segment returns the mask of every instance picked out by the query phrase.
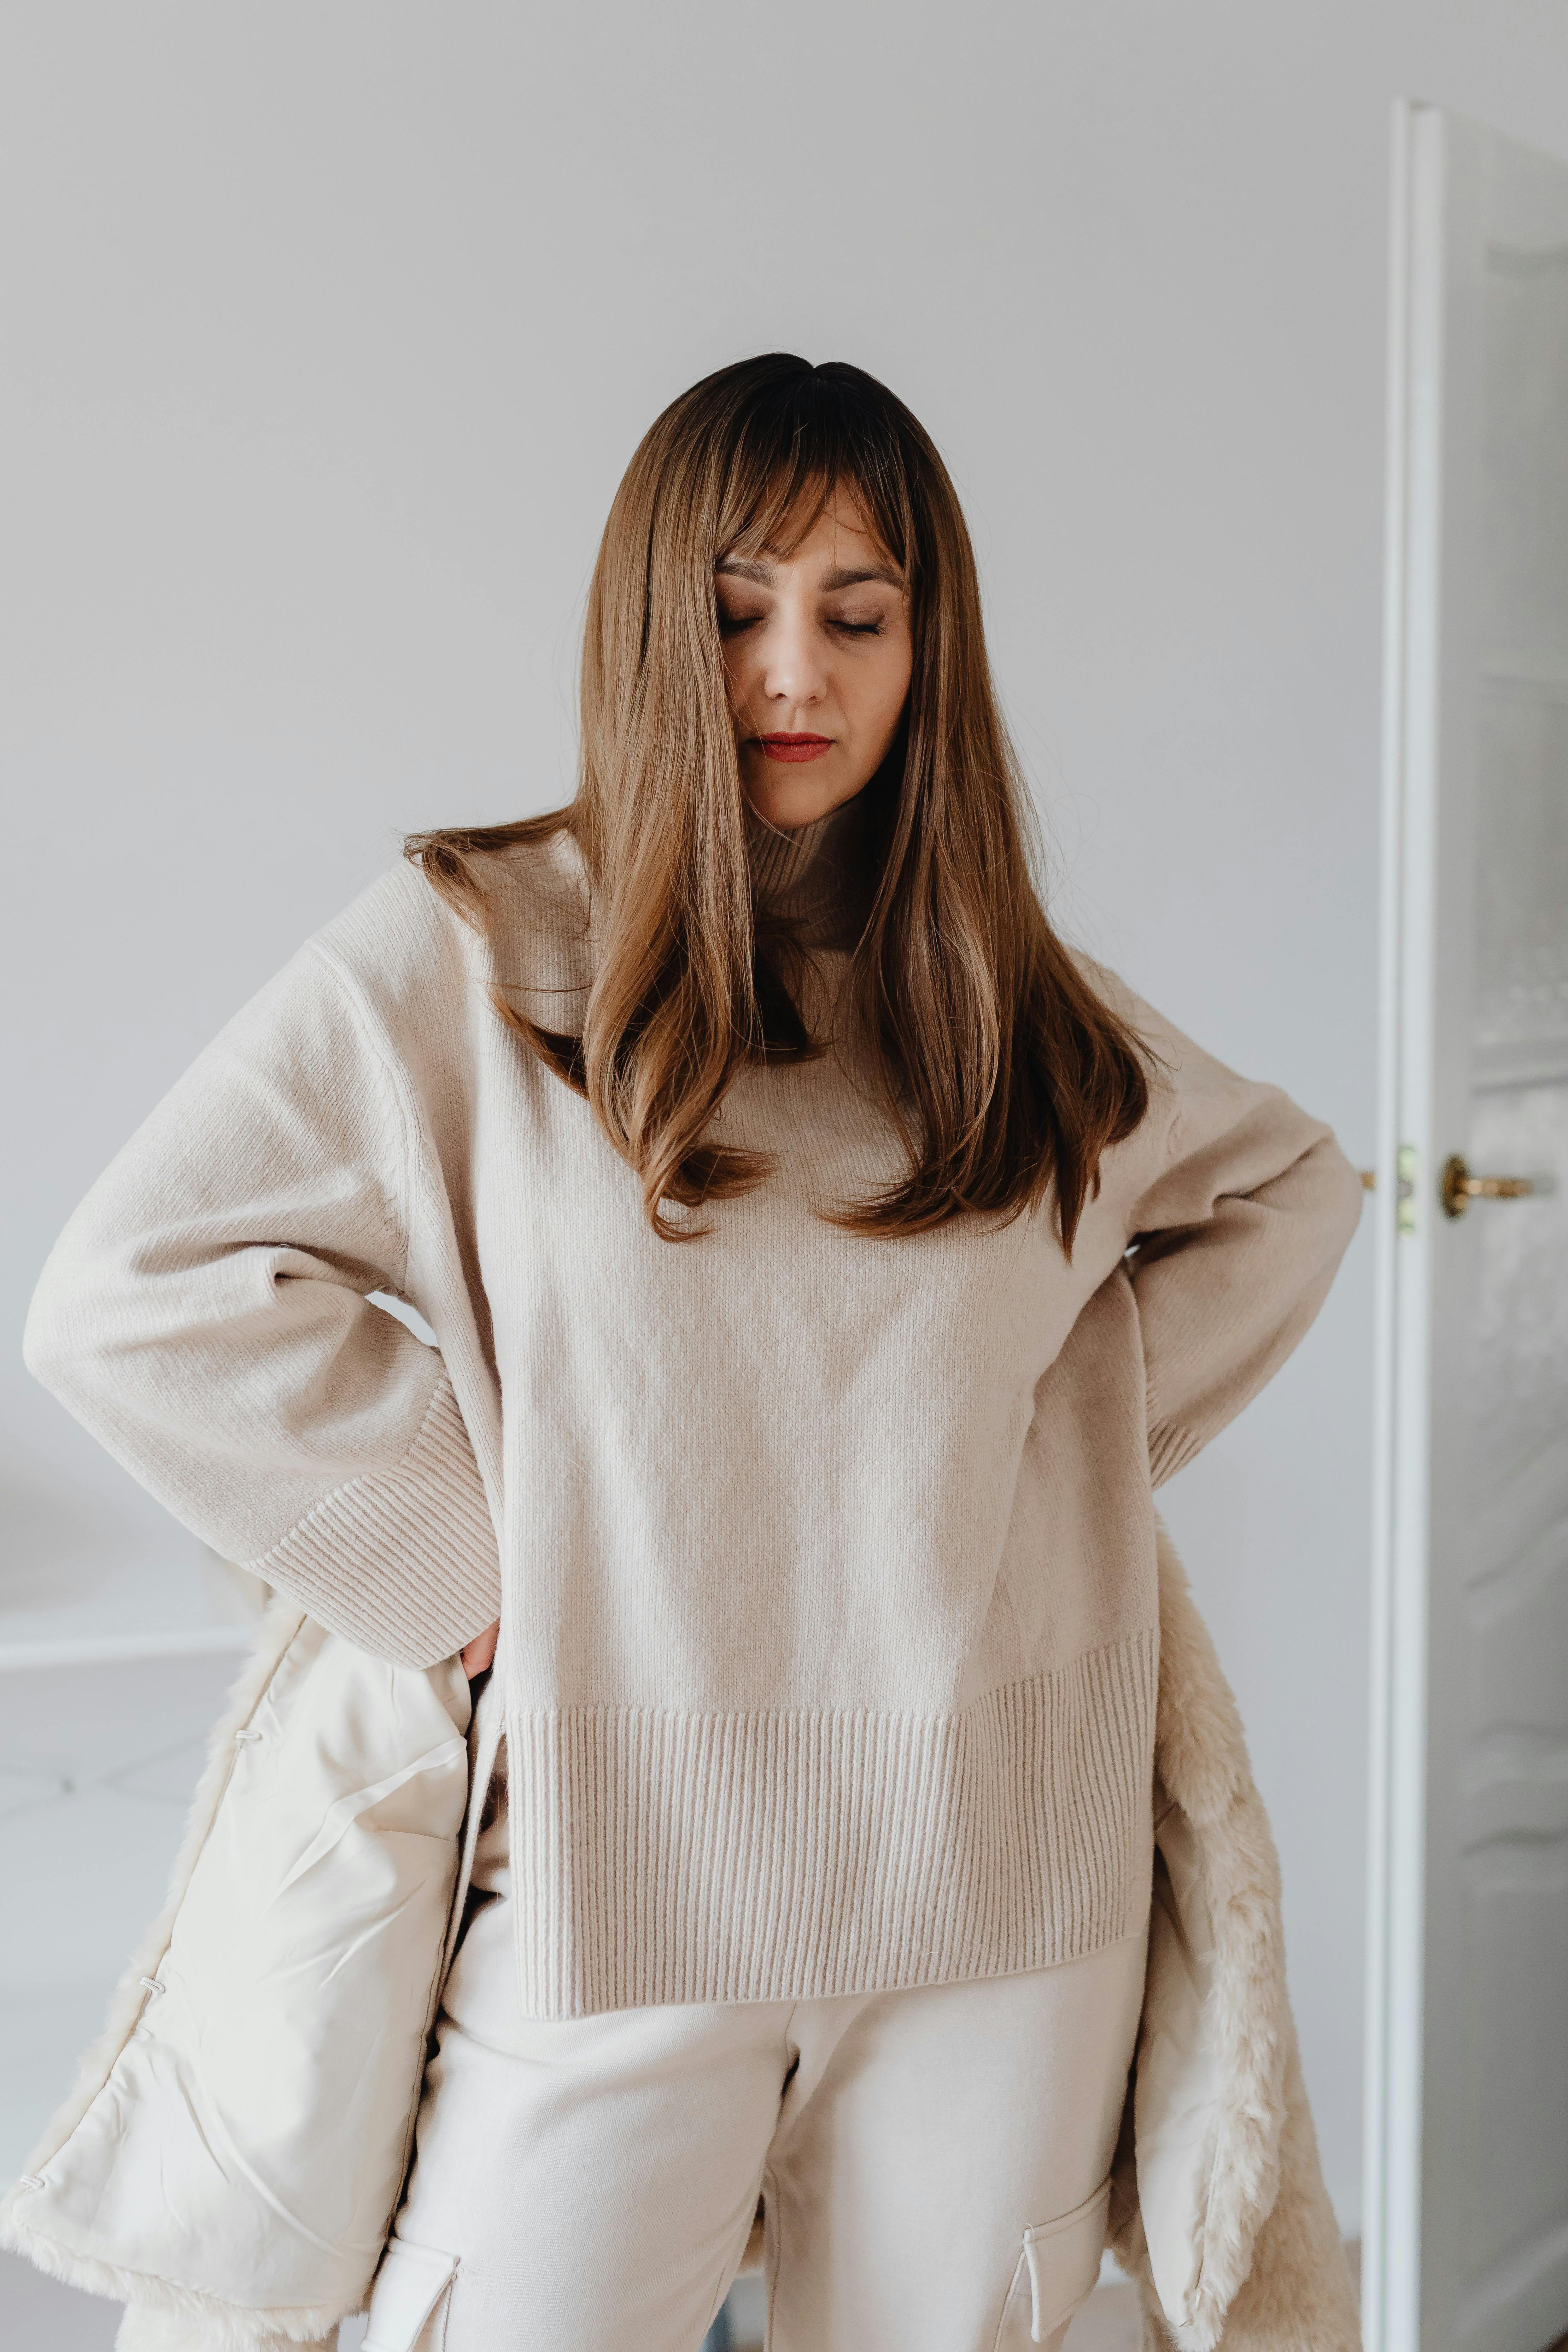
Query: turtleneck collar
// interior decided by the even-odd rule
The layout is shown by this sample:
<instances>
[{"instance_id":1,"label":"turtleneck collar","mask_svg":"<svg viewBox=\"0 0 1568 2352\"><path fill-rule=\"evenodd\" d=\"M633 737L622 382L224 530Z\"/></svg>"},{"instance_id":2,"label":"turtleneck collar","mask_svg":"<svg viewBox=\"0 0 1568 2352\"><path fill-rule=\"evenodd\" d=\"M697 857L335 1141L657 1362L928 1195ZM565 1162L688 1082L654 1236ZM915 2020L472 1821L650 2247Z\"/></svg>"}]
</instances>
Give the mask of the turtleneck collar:
<instances>
[{"instance_id":1,"label":"turtleneck collar","mask_svg":"<svg viewBox=\"0 0 1568 2352\"><path fill-rule=\"evenodd\" d=\"M746 814L747 846L759 911L788 925L805 946L852 949L863 925L869 895L868 826L870 795L868 787L809 824L787 830L769 824L748 807Z\"/></svg>"}]
</instances>

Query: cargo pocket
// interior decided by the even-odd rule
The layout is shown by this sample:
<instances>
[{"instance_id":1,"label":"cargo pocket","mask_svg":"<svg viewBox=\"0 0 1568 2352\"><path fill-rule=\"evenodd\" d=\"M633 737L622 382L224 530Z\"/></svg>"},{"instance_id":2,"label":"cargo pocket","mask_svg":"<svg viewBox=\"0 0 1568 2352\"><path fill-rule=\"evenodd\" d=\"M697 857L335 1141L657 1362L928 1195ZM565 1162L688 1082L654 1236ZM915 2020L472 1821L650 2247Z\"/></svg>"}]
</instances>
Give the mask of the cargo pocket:
<instances>
[{"instance_id":1,"label":"cargo pocket","mask_svg":"<svg viewBox=\"0 0 1568 2352\"><path fill-rule=\"evenodd\" d=\"M444 2352L452 2287L458 2257L395 2237L388 2243L371 2294L367 2328L361 2352Z\"/></svg>"},{"instance_id":2,"label":"cargo pocket","mask_svg":"<svg viewBox=\"0 0 1568 2352\"><path fill-rule=\"evenodd\" d=\"M1092 2292L1098 2280L1105 2242L1110 2188L1109 2179L1088 2200L1064 2216L1025 2231L1021 2254L997 2338L997 2352L1008 2352L1026 2342L1048 2345Z\"/></svg>"}]
</instances>

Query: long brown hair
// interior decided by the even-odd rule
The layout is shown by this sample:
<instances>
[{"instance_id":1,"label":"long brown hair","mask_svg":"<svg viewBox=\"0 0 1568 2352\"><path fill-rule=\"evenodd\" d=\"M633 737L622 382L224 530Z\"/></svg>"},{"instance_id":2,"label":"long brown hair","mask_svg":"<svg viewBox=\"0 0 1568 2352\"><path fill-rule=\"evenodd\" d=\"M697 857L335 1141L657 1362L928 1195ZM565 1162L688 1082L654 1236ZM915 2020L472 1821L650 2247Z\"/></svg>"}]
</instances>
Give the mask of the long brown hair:
<instances>
[{"instance_id":1,"label":"long brown hair","mask_svg":"<svg viewBox=\"0 0 1568 2352\"><path fill-rule=\"evenodd\" d=\"M713 570L721 554L790 553L839 487L851 494L910 587L914 662L904 724L877 791L884 806L866 922L851 962L852 998L876 1045L888 1108L907 1139L908 1173L884 1194L835 1213L849 1230L888 1235L927 1230L969 1210L1013 1214L1037 1205L1054 1182L1057 1226L1068 1253L1105 1150L1133 1131L1148 1105L1148 1082L1137 1039L1091 986L1052 930L1030 877L1026 793L990 681L973 553L954 488L932 443L909 409L856 367L773 354L737 363L703 380L665 409L637 448L611 507L590 589L582 665L580 781L571 804L533 821L414 835L407 845L438 891L480 929L492 920L489 858L566 830L579 847L591 895L595 957L576 1034L540 1026L498 989L498 1008L533 1051L588 1100L605 1134L639 1176L654 1229L673 1239L699 1229L665 1213L748 1190L766 1177L766 1161L710 1139L711 1117L741 1066L813 1050L779 962L757 939L735 737L718 625Z\"/></svg>"}]
</instances>

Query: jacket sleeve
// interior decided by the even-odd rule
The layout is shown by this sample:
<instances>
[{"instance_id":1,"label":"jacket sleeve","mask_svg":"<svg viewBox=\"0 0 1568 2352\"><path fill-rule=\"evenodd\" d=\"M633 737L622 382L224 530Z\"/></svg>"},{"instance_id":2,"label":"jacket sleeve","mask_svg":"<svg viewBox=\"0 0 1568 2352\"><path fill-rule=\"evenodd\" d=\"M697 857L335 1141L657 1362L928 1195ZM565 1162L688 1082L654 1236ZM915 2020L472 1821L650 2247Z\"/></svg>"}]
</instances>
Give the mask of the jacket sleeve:
<instances>
[{"instance_id":1,"label":"jacket sleeve","mask_svg":"<svg viewBox=\"0 0 1568 2352\"><path fill-rule=\"evenodd\" d=\"M94 1187L50 1255L32 1307L24 1347L29 1367L131 1473L204 1541L293 1597L316 1619L366 1649L402 1664L426 1665L450 1654L500 1613L500 1574L495 1529L470 1443L441 1357L366 1297L403 1288L415 1137L383 1045L330 957L309 946L204 1052Z\"/></svg>"},{"instance_id":2,"label":"jacket sleeve","mask_svg":"<svg viewBox=\"0 0 1568 2352\"><path fill-rule=\"evenodd\" d=\"M1148 1388L1151 1469L1156 1486L1190 1461L1266 1383L1301 1339L1321 1306L1361 1212L1361 1183L1327 1128L1306 1115L1278 1089L1242 1079L1162 1022L1140 1018L1135 1023L1160 1059L1159 1081L1173 1097L1163 1164L1136 1206L1131 1269L1142 1327Z\"/></svg>"}]
</instances>

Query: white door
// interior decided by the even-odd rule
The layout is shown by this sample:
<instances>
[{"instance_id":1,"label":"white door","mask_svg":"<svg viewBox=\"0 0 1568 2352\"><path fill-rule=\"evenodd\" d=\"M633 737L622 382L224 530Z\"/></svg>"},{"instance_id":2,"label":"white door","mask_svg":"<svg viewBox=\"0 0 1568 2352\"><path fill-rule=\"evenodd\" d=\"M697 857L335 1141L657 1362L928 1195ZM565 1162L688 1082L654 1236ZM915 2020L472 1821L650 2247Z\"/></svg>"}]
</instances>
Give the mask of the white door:
<instances>
[{"instance_id":1,"label":"white door","mask_svg":"<svg viewBox=\"0 0 1568 2352\"><path fill-rule=\"evenodd\" d=\"M1384 1102L1376 1211L1382 1227L1365 2307L1369 2352L1538 2352L1568 2332L1568 165L1431 108L1400 111L1395 194L1385 793Z\"/></svg>"}]
</instances>

